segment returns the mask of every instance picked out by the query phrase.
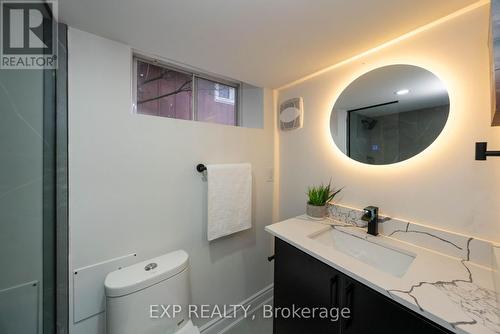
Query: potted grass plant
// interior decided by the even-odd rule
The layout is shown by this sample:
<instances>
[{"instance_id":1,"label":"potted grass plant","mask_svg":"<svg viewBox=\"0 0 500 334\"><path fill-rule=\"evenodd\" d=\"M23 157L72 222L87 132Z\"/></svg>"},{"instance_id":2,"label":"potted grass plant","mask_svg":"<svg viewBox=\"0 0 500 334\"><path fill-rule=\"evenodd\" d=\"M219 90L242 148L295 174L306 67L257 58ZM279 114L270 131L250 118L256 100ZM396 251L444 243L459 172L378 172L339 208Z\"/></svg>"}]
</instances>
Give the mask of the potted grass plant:
<instances>
[{"instance_id":1,"label":"potted grass plant","mask_svg":"<svg viewBox=\"0 0 500 334\"><path fill-rule=\"evenodd\" d=\"M307 208L306 212L309 217L314 219L321 220L328 216L328 203L333 200L336 195L341 192L343 188L337 189L332 188L331 181L327 184L329 185L324 185L309 187L307 193L308 197Z\"/></svg>"}]
</instances>

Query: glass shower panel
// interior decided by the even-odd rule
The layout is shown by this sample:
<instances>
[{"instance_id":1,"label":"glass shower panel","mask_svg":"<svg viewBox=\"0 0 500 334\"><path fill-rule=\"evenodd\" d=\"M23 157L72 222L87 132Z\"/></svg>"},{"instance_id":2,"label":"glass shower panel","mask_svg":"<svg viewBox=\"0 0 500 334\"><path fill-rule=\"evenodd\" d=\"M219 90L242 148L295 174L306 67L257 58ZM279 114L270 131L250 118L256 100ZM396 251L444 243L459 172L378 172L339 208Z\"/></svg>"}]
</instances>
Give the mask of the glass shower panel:
<instances>
[{"instance_id":1,"label":"glass shower panel","mask_svg":"<svg viewBox=\"0 0 500 334\"><path fill-rule=\"evenodd\" d=\"M55 333L55 226L54 197L55 185L54 160L55 144L54 140L55 114L55 72L39 70L0 70L0 269L0 334L10 334Z\"/></svg>"}]
</instances>

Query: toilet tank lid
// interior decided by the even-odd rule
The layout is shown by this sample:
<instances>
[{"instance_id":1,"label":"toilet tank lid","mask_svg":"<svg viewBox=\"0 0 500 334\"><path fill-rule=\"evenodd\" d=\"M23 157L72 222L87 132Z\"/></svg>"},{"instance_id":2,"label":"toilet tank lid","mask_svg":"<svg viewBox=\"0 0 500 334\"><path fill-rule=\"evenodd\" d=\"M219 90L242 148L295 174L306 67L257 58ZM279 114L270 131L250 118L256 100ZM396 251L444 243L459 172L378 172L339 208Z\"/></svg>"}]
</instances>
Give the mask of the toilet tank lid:
<instances>
[{"instance_id":1,"label":"toilet tank lid","mask_svg":"<svg viewBox=\"0 0 500 334\"><path fill-rule=\"evenodd\" d=\"M107 297L118 297L130 294L139 290L146 288L171 277L183 271L188 265L188 255L184 250L179 250L158 257L135 264L113 272L109 273L106 278L104 284Z\"/></svg>"}]
</instances>

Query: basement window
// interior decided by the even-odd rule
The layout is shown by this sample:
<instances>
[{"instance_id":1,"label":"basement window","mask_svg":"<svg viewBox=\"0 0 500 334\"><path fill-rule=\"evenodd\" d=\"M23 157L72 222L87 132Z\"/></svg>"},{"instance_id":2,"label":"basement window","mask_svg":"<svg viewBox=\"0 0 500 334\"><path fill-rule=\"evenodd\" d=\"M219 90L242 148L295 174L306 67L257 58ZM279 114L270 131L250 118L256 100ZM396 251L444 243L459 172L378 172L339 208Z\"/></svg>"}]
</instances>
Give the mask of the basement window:
<instances>
[{"instance_id":1,"label":"basement window","mask_svg":"<svg viewBox=\"0 0 500 334\"><path fill-rule=\"evenodd\" d=\"M238 126L238 98L240 85L226 80L202 75L156 62L134 57L134 106L137 114L150 115L171 118L199 121L229 125Z\"/></svg>"}]
</instances>

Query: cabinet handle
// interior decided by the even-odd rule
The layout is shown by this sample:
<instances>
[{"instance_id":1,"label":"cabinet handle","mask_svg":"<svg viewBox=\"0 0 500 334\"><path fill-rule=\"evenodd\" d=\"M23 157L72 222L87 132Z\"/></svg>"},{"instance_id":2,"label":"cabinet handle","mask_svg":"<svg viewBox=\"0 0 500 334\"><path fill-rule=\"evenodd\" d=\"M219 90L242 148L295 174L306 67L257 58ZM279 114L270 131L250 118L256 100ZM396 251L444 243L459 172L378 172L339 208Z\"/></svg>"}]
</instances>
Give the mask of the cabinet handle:
<instances>
[{"instance_id":1,"label":"cabinet handle","mask_svg":"<svg viewBox=\"0 0 500 334\"><path fill-rule=\"evenodd\" d=\"M338 304L338 275L337 275L330 279L330 307L332 308L337 306Z\"/></svg>"},{"instance_id":2,"label":"cabinet handle","mask_svg":"<svg viewBox=\"0 0 500 334\"><path fill-rule=\"evenodd\" d=\"M346 329L350 327L352 323L353 313L353 303L354 285L353 283L349 283L346 288L345 291L345 307L346 307L350 310L350 314L349 318L345 320L344 325L344 329Z\"/></svg>"}]
</instances>

